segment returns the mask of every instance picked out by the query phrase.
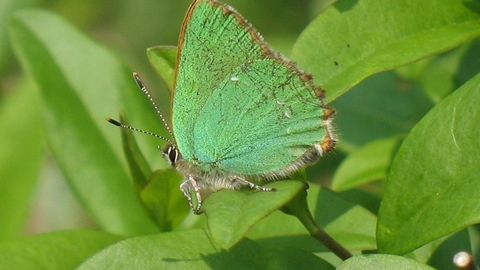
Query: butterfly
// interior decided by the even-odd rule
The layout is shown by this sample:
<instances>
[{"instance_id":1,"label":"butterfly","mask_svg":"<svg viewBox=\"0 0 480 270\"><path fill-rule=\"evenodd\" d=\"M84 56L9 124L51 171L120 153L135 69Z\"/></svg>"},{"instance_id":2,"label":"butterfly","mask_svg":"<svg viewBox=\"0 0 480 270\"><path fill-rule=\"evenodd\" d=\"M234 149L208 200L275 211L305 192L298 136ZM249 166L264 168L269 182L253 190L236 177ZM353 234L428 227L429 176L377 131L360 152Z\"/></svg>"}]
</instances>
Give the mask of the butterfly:
<instances>
[{"instance_id":1,"label":"butterfly","mask_svg":"<svg viewBox=\"0 0 480 270\"><path fill-rule=\"evenodd\" d=\"M200 214L203 200L210 194L222 189L239 189L243 187L264 191L274 191L250 181L255 179L272 180L287 177L300 168L316 162L321 155L334 149L337 141L332 125L334 110L325 105L323 88L314 85L312 76L304 72L294 63L272 49L255 29L236 11L228 5L212 0L196 0L190 5L184 20L179 38L174 80L172 110L173 141L148 132L143 132L168 140L162 151L167 160L185 178L179 186L194 213ZM157 111L161 115L140 77L134 72L134 78L138 85L147 95ZM125 128L135 129L108 118L109 122ZM191 196L195 194L196 206Z\"/></svg>"}]
</instances>

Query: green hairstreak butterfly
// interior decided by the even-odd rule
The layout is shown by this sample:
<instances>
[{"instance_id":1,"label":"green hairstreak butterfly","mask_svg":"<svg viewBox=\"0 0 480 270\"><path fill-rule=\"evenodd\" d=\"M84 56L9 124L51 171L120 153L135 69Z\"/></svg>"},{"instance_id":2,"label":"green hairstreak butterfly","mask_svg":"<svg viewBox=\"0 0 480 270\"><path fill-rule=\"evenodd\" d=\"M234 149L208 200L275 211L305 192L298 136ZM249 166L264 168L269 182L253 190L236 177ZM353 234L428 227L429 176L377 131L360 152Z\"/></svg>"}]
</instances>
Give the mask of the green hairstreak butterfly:
<instances>
[{"instance_id":1,"label":"green hairstreak butterfly","mask_svg":"<svg viewBox=\"0 0 480 270\"><path fill-rule=\"evenodd\" d=\"M164 157L185 177L180 187L195 214L200 213L203 199L210 194L221 189L237 189L244 187L265 191L273 191L249 181L254 178L269 180L283 178L304 166L315 163L322 154L332 150L336 143L331 121L334 110L324 105L324 89L314 86L312 76L300 70L297 65L271 49L256 30L237 12L229 6L212 0L196 0L191 4L185 17L179 39L175 72L172 111L173 138L163 150ZM135 80L157 108L148 91L138 76L134 74ZM108 118L109 122L127 128L131 128ZM195 207L192 198L193 193L197 199Z\"/></svg>"}]
</instances>

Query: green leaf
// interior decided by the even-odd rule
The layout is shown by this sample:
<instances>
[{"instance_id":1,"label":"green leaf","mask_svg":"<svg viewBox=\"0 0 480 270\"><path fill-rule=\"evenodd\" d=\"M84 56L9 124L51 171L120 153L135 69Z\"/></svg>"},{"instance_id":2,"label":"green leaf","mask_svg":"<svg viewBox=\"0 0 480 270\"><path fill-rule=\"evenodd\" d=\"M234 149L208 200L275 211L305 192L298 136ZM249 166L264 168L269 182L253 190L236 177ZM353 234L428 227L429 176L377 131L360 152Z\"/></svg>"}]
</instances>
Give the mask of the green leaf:
<instances>
[{"instance_id":1,"label":"green leaf","mask_svg":"<svg viewBox=\"0 0 480 270\"><path fill-rule=\"evenodd\" d=\"M340 244L326 232L322 227L318 225L314 219L312 214L309 209L308 204L306 199L307 195L306 188L304 192L300 192L281 209L284 213L295 216L301 222L311 235L325 246L334 254L340 259L343 260L350 258L353 254Z\"/></svg>"},{"instance_id":2,"label":"green leaf","mask_svg":"<svg viewBox=\"0 0 480 270\"><path fill-rule=\"evenodd\" d=\"M469 46L464 45L438 57L429 62L420 78L421 83L424 90L433 102L438 103L449 94L458 87L457 82L457 72Z\"/></svg>"},{"instance_id":3,"label":"green leaf","mask_svg":"<svg viewBox=\"0 0 480 270\"><path fill-rule=\"evenodd\" d=\"M156 46L158 47L147 48L147 55L151 64L154 68L159 76L163 79L167 86L170 91L173 92L174 79L176 58L177 54L177 48L174 46Z\"/></svg>"},{"instance_id":4,"label":"green leaf","mask_svg":"<svg viewBox=\"0 0 480 270\"><path fill-rule=\"evenodd\" d=\"M187 201L179 189L179 185L183 179L179 173L172 168L165 170L158 170L153 173L148 184L141 192L141 199L153 215L154 219L161 231L170 231L178 225L190 211Z\"/></svg>"},{"instance_id":5,"label":"green leaf","mask_svg":"<svg viewBox=\"0 0 480 270\"><path fill-rule=\"evenodd\" d=\"M36 185L40 168L44 155L44 135L43 128L39 114L39 105L38 94L34 86L30 80L26 82L22 82L10 93L1 100L0 107L0 155L0 196L2 203L0 203L0 238L6 238L18 235L23 229L25 220L30 209L33 192Z\"/></svg>"},{"instance_id":6,"label":"green leaf","mask_svg":"<svg viewBox=\"0 0 480 270\"><path fill-rule=\"evenodd\" d=\"M374 214L378 213L379 206L381 199L379 192L383 192L383 185L377 185L370 185L365 189L359 188L355 188L339 192L339 195L344 198L348 198L348 201L359 205L363 207L369 211ZM382 190L378 189L382 187Z\"/></svg>"},{"instance_id":7,"label":"green leaf","mask_svg":"<svg viewBox=\"0 0 480 270\"><path fill-rule=\"evenodd\" d=\"M132 130L125 128L120 129L122 135L123 147L124 151L130 170L135 188L138 193L147 185L149 177L152 173L150 166L141 152L137 143L134 137ZM128 125L128 122L123 114L121 114L120 117L121 122Z\"/></svg>"},{"instance_id":8,"label":"green leaf","mask_svg":"<svg viewBox=\"0 0 480 270\"><path fill-rule=\"evenodd\" d=\"M409 0L387 1L365 0L349 0L337 2L328 8L313 21L304 31L297 41L292 51L291 57L305 70L313 74L316 84L326 88L328 101L334 100L363 79L372 74L406 64L427 56L448 50L473 38L480 35L478 24L480 20L479 5L478 1L436 0Z\"/></svg>"},{"instance_id":9,"label":"green leaf","mask_svg":"<svg viewBox=\"0 0 480 270\"><path fill-rule=\"evenodd\" d=\"M419 84L401 80L393 71L386 71L368 77L340 98L331 103L338 113L335 117L335 124L340 133L339 149L348 153L371 141L408 133L413 127L434 105L422 90Z\"/></svg>"},{"instance_id":10,"label":"green leaf","mask_svg":"<svg viewBox=\"0 0 480 270\"><path fill-rule=\"evenodd\" d=\"M0 269L21 269L25 270L32 269L73 269L89 257L105 247L122 239L122 237L99 231L89 230L73 230L71 231L63 231L43 234L19 238L11 240L0 242Z\"/></svg>"},{"instance_id":11,"label":"green leaf","mask_svg":"<svg viewBox=\"0 0 480 270\"><path fill-rule=\"evenodd\" d=\"M444 241L449 237L442 237L427 244L411 252L404 255L404 257L416 260L417 261L423 263L427 263L432 256L442 243L446 242ZM453 257L449 258L450 259Z\"/></svg>"},{"instance_id":12,"label":"green leaf","mask_svg":"<svg viewBox=\"0 0 480 270\"><path fill-rule=\"evenodd\" d=\"M205 201L202 207L207 217L207 225L213 240L220 246L225 249L229 249L243 238L250 228L262 219L274 211L282 207L298 193L304 189L304 183L300 181L289 181L285 180L266 184L265 187L271 187L277 190L274 192L255 192L248 194L233 190L221 190L210 195Z\"/></svg>"},{"instance_id":13,"label":"green leaf","mask_svg":"<svg viewBox=\"0 0 480 270\"><path fill-rule=\"evenodd\" d=\"M374 254L370 255L365 255L355 256L345 261L335 269L340 270L353 270L376 269L403 270L433 270L434 268L411 259L393 255L379 254Z\"/></svg>"},{"instance_id":14,"label":"green leaf","mask_svg":"<svg viewBox=\"0 0 480 270\"><path fill-rule=\"evenodd\" d=\"M449 234L472 224L480 222L480 200L478 196L480 185L478 178L480 174L480 124L480 113L478 109L480 105L480 75L477 75L432 109L415 127L402 144L393 162L385 188L383 200L380 207L377 234L379 249L383 252L400 254L408 252L433 240Z\"/></svg>"},{"instance_id":15,"label":"green leaf","mask_svg":"<svg viewBox=\"0 0 480 270\"><path fill-rule=\"evenodd\" d=\"M466 83L467 81L471 79L479 73L480 73L480 64L479 66L480 58L480 38L476 38L471 44L466 44L470 46L469 47L462 60L458 70L455 77L457 82L455 89Z\"/></svg>"},{"instance_id":16,"label":"green leaf","mask_svg":"<svg viewBox=\"0 0 480 270\"><path fill-rule=\"evenodd\" d=\"M337 241L351 251L371 250L376 248L375 237L376 217L371 213L363 208L348 201L332 191L314 184L310 184L308 191L307 202L316 222L322 227ZM251 229L247 236L255 240L263 246L273 247L284 246L296 248L312 252L330 252L323 246L317 240L310 236L306 228L294 216L286 215L279 211L275 211L266 218L262 220Z\"/></svg>"},{"instance_id":17,"label":"green leaf","mask_svg":"<svg viewBox=\"0 0 480 270\"><path fill-rule=\"evenodd\" d=\"M116 114L124 109L131 119L137 120L140 112L142 123L159 122L153 112L150 117L141 106L147 107L148 101L137 88L123 65L107 51L84 37L80 33L57 16L41 11L27 10L16 13L11 21L10 30L15 50L24 68L35 81L41 92L43 105L42 107L48 143L57 164L69 182L76 197L99 225L107 231L125 235L133 235L157 232L156 227L147 215L134 191L133 186L125 167L126 163L122 157L120 145L120 133L105 121L105 116ZM158 156L158 150L153 147L153 152Z\"/></svg>"},{"instance_id":18,"label":"green leaf","mask_svg":"<svg viewBox=\"0 0 480 270\"><path fill-rule=\"evenodd\" d=\"M204 230L194 230L165 233L155 235L130 238L109 247L96 254L81 265L78 269L154 269L333 269L335 268L314 255L294 249L283 248L273 249L267 249L246 238L229 251L222 250L212 244L212 240Z\"/></svg>"},{"instance_id":19,"label":"green leaf","mask_svg":"<svg viewBox=\"0 0 480 270\"><path fill-rule=\"evenodd\" d=\"M1 3L2 8L0 10L0 74L4 74L6 72L12 72L12 63L13 58L12 49L10 45L10 41L8 35L8 20L10 19L10 15L17 10L24 8L36 2L32 0L2 0Z\"/></svg>"},{"instance_id":20,"label":"green leaf","mask_svg":"<svg viewBox=\"0 0 480 270\"><path fill-rule=\"evenodd\" d=\"M451 264L454 257L459 251L463 251L468 252L472 255L472 244L470 240L470 236L467 229L464 229L456 233L447 237L435 251L428 261L428 264L437 269L442 269L447 265Z\"/></svg>"},{"instance_id":21,"label":"green leaf","mask_svg":"<svg viewBox=\"0 0 480 270\"><path fill-rule=\"evenodd\" d=\"M395 136L395 137L373 141L367 144L361 148L351 153L342 163L336 171L331 184L332 189L336 191L346 190L376 180L381 180L386 179L388 170L395 154L404 136Z\"/></svg>"}]
</instances>

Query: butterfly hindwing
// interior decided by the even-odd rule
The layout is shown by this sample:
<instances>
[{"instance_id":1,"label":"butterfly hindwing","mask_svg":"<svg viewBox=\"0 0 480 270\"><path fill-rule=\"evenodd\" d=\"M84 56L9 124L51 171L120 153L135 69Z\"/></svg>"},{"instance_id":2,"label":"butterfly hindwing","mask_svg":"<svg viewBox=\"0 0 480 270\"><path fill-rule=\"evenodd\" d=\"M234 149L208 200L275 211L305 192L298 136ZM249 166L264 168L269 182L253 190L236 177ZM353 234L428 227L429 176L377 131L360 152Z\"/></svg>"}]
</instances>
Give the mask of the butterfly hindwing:
<instances>
[{"instance_id":1,"label":"butterfly hindwing","mask_svg":"<svg viewBox=\"0 0 480 270\"><path fill-rule=\"evenodd\" d=\"M249 61L239 66L221 82L217 89L208 99L198 116L193 135L195 158L205 164L199 164L208 170L209 164L214 164L223 171L246 175L255 175L272 173L285 167L299 158L315 144L320 144L326 135L322 125L323 119L323 112L320 101L316 96L313 88L309 81L302 78L303 73L282 59L266 58L258 60Z\"/></svg>"}]
</instances>

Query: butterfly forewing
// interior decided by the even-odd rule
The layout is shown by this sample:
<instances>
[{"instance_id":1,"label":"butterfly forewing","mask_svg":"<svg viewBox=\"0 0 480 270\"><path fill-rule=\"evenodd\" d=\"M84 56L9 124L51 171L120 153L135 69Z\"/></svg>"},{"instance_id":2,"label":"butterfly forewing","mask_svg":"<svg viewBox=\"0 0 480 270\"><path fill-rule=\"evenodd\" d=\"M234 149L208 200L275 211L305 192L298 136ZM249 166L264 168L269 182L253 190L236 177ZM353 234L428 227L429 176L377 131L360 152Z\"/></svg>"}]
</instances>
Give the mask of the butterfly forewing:
<instances>
[{"instance_id":1,"label":"butterfly forewing","mask_svg":"<svg viewBox=\"0 0 480 270\"><path fill-rule=\"evenodd\" d=\"M240 16L229 7L213 1L197 1L191 5L184 21L179 41L179 52L177 60L172 109L173 118L172 122L178 148L185 159L190 160L195 159L193 133L196 122L201 110L214 91L218 90L219 84L236 68L249 60L263 57L267 49L257 40L260 38Z\"/></svg>"}]
</instances>

